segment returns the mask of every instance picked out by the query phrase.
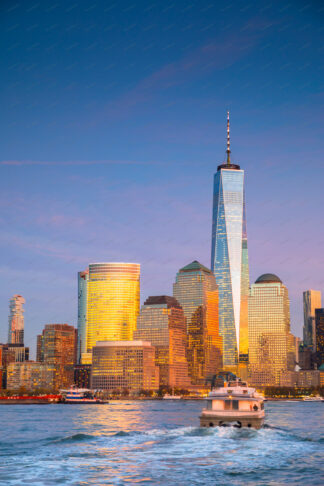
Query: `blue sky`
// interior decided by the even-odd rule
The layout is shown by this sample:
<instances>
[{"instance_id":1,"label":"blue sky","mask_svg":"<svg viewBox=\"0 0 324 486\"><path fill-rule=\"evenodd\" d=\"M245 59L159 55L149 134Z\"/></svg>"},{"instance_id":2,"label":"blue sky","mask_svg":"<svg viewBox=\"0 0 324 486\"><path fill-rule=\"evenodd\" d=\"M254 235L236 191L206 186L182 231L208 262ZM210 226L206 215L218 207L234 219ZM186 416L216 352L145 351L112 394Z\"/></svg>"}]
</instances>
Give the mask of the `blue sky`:
<instances>
[{"instance_id":1,"label":"blue sky","mask_svg":"<svg viewBox=\"0 0 324 486\"><path fill-rule=\"evenodd\" d=\"M226 155L226 109L231 111L231 144L233 160L245 169L249 255L251 283L264 272L275 272L288 287L291 303L292 330L300 336L302 325L302 290L312 288L324 291L323 162L323 65L324 9L319 2L246 2L186 1L129 2L45 1L0 2L0 41L2 48L0 85L1 109L0 167L1 175L0 210L0 341L7 341L8 299L16 292L26 297L25 327L26 341L34 351L36 335L47 322L67 322L75 325L77 317L77 271L96 261L128 261L141 263L141 300L150 295L170 294L177 269L195 259L210 266L212 195L213 174Z\"/></svg>"}]
</instances>

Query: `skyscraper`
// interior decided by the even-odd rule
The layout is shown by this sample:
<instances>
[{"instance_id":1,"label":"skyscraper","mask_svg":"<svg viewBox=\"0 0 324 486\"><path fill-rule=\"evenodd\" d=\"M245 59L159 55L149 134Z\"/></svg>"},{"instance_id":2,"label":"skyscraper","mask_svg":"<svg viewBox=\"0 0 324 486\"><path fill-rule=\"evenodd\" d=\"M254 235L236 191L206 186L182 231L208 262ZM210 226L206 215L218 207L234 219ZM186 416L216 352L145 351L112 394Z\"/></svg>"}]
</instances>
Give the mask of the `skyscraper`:
<instances>
[{"instance_id":1,"label":"skyscraper","mask_svg":"<svg viewBox=\"0 0 324 486\"><path fill-rule=\"evenodd\" d=\"M212 272L197 261L193 262L179 270L176 277L176 281L173 287L173 295L180 304L184 312L187 323L187 356L189 368L189 374L193 384L203 384L215 374L219 371L222 366L222 340L219 334L218 311L218 290L215 278Z\"/></svg>"},{"instance_id":2,"label":"skyscraper","mask_svg":"<svg viewBox=\"0 0 324 486\"><path fill-rule=\"evenodd\" d=\"M87 269L86 271L78 272L78 339L77 360L80 364L82 354L86 353L86 343L87 321L87 287L89 276L89 272Z\"/></svg>"},{"instance_id":3,"label":"skyscraper","mask_svg":"<svg viewBox=\"0 0 324 486\"><path fill-rule=\"evenodd\" d=\"M315 309L315 322L316 344L316 353L315 357L318 368L324 364L324 308L318 308L320 309Z\"/></svg>"},{"instance_id":4,"label":"skyscraper","mask_svg":"<svg viewBox=\"0 0 324 486\"><path fill-rule=\"evenodd\" d=\"M314 290L308 290L303 293L303 302L304 316L303 339L305 345L311 348L312 352L316 352L315 327L315 309L321 308L321 292Z\"/></svg>"},{"instance_id":5,"label":"skyscraper","mask_svg":"<svg viewBox=\"0 0 324 486\"><path fill-rule=\"evenodd\" d=\"M249 275L247 241L244 184L244 172L239 165L231 163L230 155L229 118L229 113L227 119L227 162L218 166L214 179L211 263L211 269L215 276L219 293L219 321L220 333L223 339L223 364L229 368L234 367L240 362L248 362L248 307Z\"/></svg>"},{"instance_id":6,"label":"skyscraper","mask_svg":"<svg viewBox=\"0 0 324 486\"><path fill-rule=\"evenodd\" d=\"M24 345L24 317L23 312L24 314L23 304L25 304L25 299L20 295L14 295L10 300L10 306L9 304L10 312L9 317L9 321L8 344L19 344Z\"/></svg>"},{"instance_id":7,"label":"skyscraper","mask_svg":"<svg viewBox=\"0 0 324 486\"><path fill-rule=\"evenodd\" d=\"M273 274L264 274L259 277L251 287L249 298L249 359L251 374L251 381L256 385L275 385L280 383L280 373L294 369L294 358L295 356L294 345L291 345L292 339L290 332L290 312L289 305L288 290L279 278Z\"/></svg>"},{"instance_id":8,"label":"skyscraper","mask_svg":"<svg viewBox=\"0 0 324 486\"><path fill-rule=\"evenodd\" d=\"M81 327L81 345L82 353L81 360L82 364L91 363L91 352L97 341L109 341L132 340L138 317L140 304L140 265L133 263L112 263L98 263L90 264L88 278L82 286L82 292L87 293L86 313L84 310L84 295L79 300L79 311Z\"/></svg>"},{"instance_id":9,"label":"skyscraper","mask_svg":"<svg viewBox=\"0 0 324 486\"><path fill-rule=\"evenodd\" d=\"M186 357L187 338L186 327L186 321L183 310L178 302L174 297L164 296L151 296L145 302L141 309L137 324L137 329L134 333L134 339L146 341L150 342L155 348L155 363L160 367L160 385L164 386L185 388L190 385L190 380L188 374L188 365Z\"/></svg>"},{"instance_id":10,"label":"skyscraper","mask_svg":"<svg viewBox=\"0 0 324 486\"><path fill-rule=\"evenodd\" d=\"M55 390L62 388L70 387L73 383L74 377L74 365L76 360L77 340L77 329L67 324L46 324L42 334L42 339L38 339L38 344L42 347L41 351L38 351L38 358L48 365L53 377L52 381L52 385Z\"/></svg>"}]
</instances>

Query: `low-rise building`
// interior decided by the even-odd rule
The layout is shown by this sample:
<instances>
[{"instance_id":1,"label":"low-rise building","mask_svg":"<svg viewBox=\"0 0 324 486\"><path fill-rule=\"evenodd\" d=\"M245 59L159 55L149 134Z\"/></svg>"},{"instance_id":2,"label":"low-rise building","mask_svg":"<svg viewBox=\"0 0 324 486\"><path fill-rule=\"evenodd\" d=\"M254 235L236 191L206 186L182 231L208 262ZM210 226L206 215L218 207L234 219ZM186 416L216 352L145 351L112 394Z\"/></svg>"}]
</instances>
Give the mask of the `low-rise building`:
<instances>
[{"instance_id":1,"label":"low-rise building","mask_svg":"<svg viewBox=\"0 0 324 486\"><path fill-rule=\"evenodd\" d=\"M102 342L97 342L93 349L91 379L91 388L111 391L116 390L122 391L126 389L130 392L136 393L142 390L157 390L159 387L159 369L155 364L155 350L151 343L143 341L104 341Z\"/></svg>"},{"instance_id":2,"label":"low-rise building","mask_svg":"<svg viewBox=\"0 0 324 486\"><path fill-rule=\"evenodd\" d=\"M28 361L24 362L13 362L8 365L7 372L7 390L14 390L25 389L26 391L33 392L46 389L46 390L51 391L53 387L53 383L54 373L50 366L43 363L32 361Z\"/></svg>"}]
</instances>

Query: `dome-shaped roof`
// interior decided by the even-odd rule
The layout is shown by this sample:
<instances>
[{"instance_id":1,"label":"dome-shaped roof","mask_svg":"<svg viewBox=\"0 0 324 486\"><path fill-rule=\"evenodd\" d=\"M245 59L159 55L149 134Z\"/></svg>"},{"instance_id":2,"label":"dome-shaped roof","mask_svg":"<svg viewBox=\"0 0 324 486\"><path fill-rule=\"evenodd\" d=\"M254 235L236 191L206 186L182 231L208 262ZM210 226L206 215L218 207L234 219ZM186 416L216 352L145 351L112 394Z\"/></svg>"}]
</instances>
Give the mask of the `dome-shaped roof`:
<instances>
[{"instance_id":1,"label":"dome-shaped roof","mask_svg":"<svg viewBox=\"0 0 324 486\"><path fill-rule=\"evenodd\" d=\"M282 282L279 277L273 274L268 273L260 276L255 282L256 283L282 283Z\"/></svg>"}]
</instances>

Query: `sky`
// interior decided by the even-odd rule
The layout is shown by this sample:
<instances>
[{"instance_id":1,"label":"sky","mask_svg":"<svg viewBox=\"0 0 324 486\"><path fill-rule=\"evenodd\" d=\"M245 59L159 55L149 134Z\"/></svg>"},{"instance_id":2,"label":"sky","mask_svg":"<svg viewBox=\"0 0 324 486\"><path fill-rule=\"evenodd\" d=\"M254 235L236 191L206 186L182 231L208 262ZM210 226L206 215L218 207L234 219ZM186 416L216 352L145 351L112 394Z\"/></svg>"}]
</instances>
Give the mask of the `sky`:
<instances>
[{"instance_id":1,"label":"sky","mask_svg":"<svg viewBox=\"0 0 324 486\"><path fill-rule=\"evenodd\" d=\"M9 297L18 293L25 297L25 340L35 357L36 336L47 322L77 324L77 272L86 268L90 262L109 261L137 262L141 264L141 302L151 295L172 294L172 286L178 269L196 259L210 267L213 174L225 159L226 141L226 111L230 109L232 161L245 169L247 225L251 284L263 273L276 273L288 288L291 304L291 329L301 337L303 324L302 291L311 288L324 291L323 226L324 139L323 130L324 5L316 1L181 1L129 2L44 0L40 2L3 0L0 5L0 132L0 342L7 342Z\"/></svg>"}]
</instances>

